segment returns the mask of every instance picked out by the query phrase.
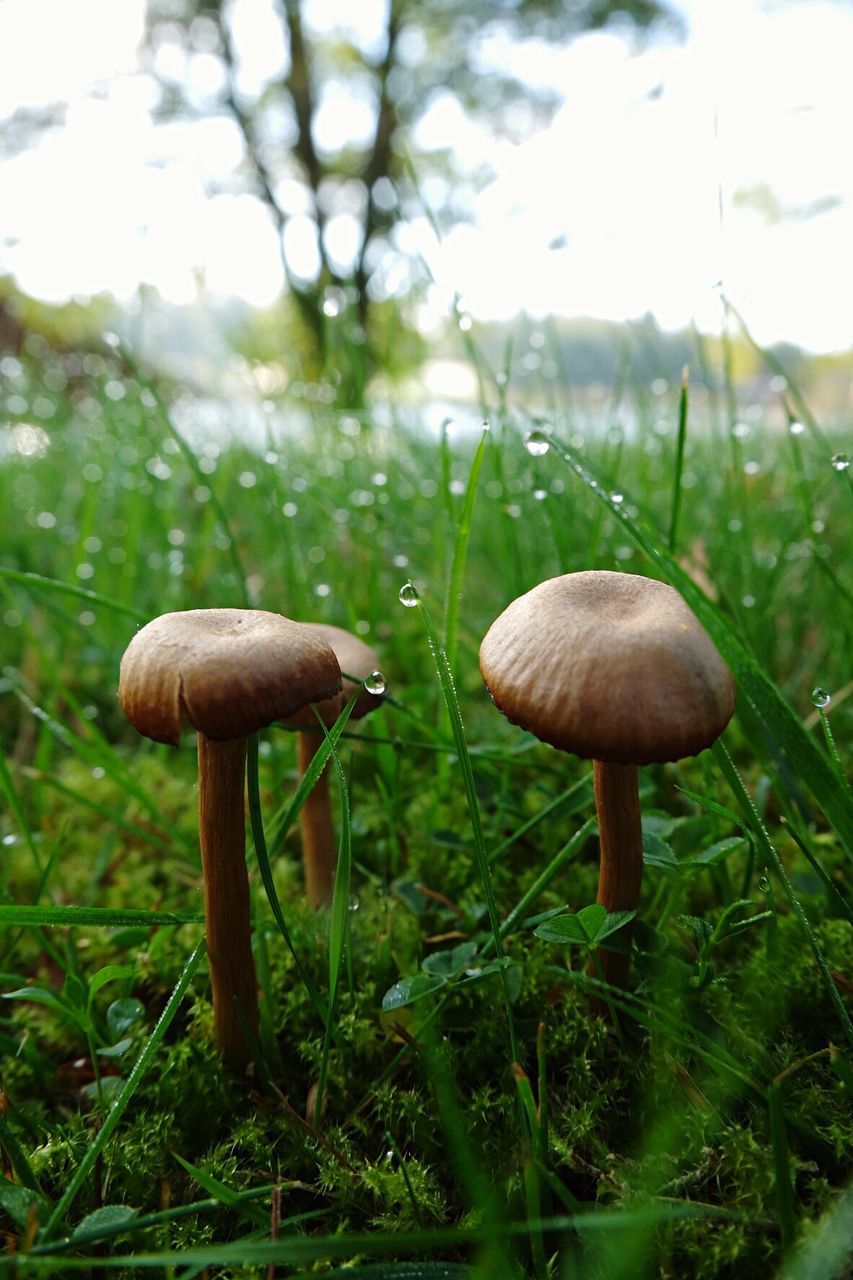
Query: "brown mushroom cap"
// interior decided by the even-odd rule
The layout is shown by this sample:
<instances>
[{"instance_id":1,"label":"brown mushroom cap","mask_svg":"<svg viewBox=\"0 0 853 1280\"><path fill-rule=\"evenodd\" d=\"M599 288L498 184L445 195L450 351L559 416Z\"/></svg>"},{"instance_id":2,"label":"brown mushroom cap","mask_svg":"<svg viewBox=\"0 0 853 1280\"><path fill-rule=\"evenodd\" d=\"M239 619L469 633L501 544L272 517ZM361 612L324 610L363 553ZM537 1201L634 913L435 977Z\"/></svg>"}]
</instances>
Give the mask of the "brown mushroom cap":
<instances>
[{"instance_id":1,"label":"brown mushroom cap","mask_svg":"<svg viewBox=\"0 0 853 1280\"><path fill-rule=\"evenodd\" d=\"M182 727L189 725L215 741L237 739L290 715L306 704L332 697L341 687L340 667L332 650L313 628L267 611L240 609L204 609L164 614L143 627L130 642L121 663L119 697L124 712L139 732L157 741L177 745Z\"/></svg>"},{"instance_id":2,"label":"brown mushroom cap","mask_svg":"<svg viewBox=\"0 0 853 1280\"><path fill-rule=\"evenodd\" d=\"M343 673L341 691L334 697L318 704L318 709L327 727L332 727L349 699L355 692L359 693L350 718L357 721L380 704L383 695L370 693L363 685L358 685L345 677L352 676L361 682L377 670L379 663L378 657L374 650L358 637L342 628L323 623L307 623L306 626L332 649ZM312 715L310 720L302 715L296 718L298 723L316 726L316 720Z\"/></svg>"},{"instance_id":3,"label":"brown mushroom cap","mask_svg":"<svg viewBox=\"0 0 853 1280\"><path fill-rule=\"evenodd\" d=\"M481 673L496 705L510 720L550 744L584 758L636 764L677 760L705 749L719 736L734 711L734 681L713 642L678 593L671 586L641 576L604 571L585 571L547 580L513 602L493 623L480 646Z\"/></svg>"}]
</instances>

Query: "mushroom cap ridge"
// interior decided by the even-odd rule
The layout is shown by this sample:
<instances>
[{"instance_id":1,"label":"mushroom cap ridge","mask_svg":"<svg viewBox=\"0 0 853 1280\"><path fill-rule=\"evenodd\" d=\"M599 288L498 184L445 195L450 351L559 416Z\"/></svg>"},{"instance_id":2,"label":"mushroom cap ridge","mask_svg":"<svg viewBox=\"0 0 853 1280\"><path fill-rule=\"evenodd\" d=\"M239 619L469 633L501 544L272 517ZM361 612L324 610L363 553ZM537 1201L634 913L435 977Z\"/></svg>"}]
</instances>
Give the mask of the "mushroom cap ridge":
<instances>
[{"instance_id":1,"label":"mushroom cap ridge","mask_svg":"<svg viewBox=\"0 0 853 1280\"><path fill-rule=\"evenodd\" d=\"M291 715L306 704L332 697L341 687L340 667L331 648L309 627L270 612L245 609L202 609L164 614L145 625L131 641L121 662L119 698L125 714L142 735L177 746L182 728L188 724L215 741L236 739Z\"/></svg>"},{"instance_id":2,"label":"mushroom cap ridge","mask_svg":"<svg viewBox=\"0 0 853 1280\"><path fill-rule=\"evenodd\" d=\"M677 760L705 749L719 736L734 712L734 680L709 636L678 593L667 584L640 576L606 571L584 571L547 580L513 602L493 623L480 646L480 669L493 701L509 720L556 747L585 758L611 762L640 764Z\"/></svg>"}]
</instances>

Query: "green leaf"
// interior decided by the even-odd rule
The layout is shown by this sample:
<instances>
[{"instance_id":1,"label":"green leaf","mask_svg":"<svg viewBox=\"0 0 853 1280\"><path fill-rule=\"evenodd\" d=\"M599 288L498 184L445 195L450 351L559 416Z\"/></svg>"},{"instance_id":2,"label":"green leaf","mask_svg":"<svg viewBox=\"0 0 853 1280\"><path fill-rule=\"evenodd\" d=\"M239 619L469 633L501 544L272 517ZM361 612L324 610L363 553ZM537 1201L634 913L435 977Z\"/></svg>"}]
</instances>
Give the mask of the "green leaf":
<instances>
[{"instance_id":1,"label":"green leaf","mask_svg":"<svg viewBox=\"0 0 853 1280\"><path fill-rule=\"evenodd\" d=\"M131 1046L133 1042L131 1038L123 1038L112 1045L96 1049L98 1055L109 1058L117 1058L122 1056Z\"/></svg>"},{"instance_id":2,"label":"green leaf","mask_svg":"<svg viewBox=\"0 0 853 1280\"><path fill-rule=\"evenodd\" d=\"M2 998L6 1000L25 1000L45 1006L62 1016L70 1019L75 1022L79 1021L78 1011L54 993L45 989L34 987L25 987L8 993L4 993Z\"/></svg>"},{"instance_id":3,"label":"green leaf","mask_svg":"<svg viewBox=\"0 0 853 1280\"><path fill-rule=\"evenodd\" d=\"M130 1206L116 1204L103 1206L90 1213L79 1222L71 1234L71 1240L75 1241L93 1231L109 1230L113 1233L117 1234L120 1228L134 1219L138 1211Z\"/></svg>"},{"instance_id":4,"label":"green leaf","mask_svg":"<svg viewBox=\"0 0 853 1280\"><path fill-rule=\"evenodd\" d=\"M570 914L557 917L541 924L534 931L535 936L546 941L551 942L572 945L589 945L590 939L586 931L575 914Z\"/></svg>"},{"instance_id":5,"label":"green leaf","mask_svg":"<svg viewBox=\"0 0 853 1280\"><path fill-rule=\"evenodd\" d=\"M43 1211L45 1201L31 1189L9 1181L5 1178L0 1177L0 1206L9 1216L18 1228L23 1229L27 1227L32 1206L36 1206L40 1217Z\"/></svg>"},{"instance_id":6,"label":"green leaf","mask_svg":"<svg viewBox=\"0 0 853 1280\"><path fill-rule=\"evenodd\" d=\"M642 834L643 860L644 864L670 870L679 868L678 861L671 847L656 833L644 830Z\"/></svg>"},{"instance_id":7,"label":"green leaf","mask_svg":"<svg viewBox=\"0 0 853 1280\"><path fill-rule=\"evenodd\" d=\"M535 936L547 941L572 945L591 946L597 944L618 931L630 920L636 916L636 911L622 911L609 913L602 904L594 904L584 908L577 913L560 916L539 925L534 931Z\"/></svg>"},{"instance_id":8,"label":"green leaf","mask_svg":"<svg viewBox=\"0 0 853 1280\"><path fill-rule=\"evenodd\" d=\"M88 988L88 1004L90 1008L95 995L99 990L110 982L130 978L135 974L135 967L131 965L119 965L113 964L101 968L89 979Z\"/></svg>"},{"instance_id":9,"label":"green leaf","mask_svg":"<svg viewBox=\"0 0 853 1280\"><path fill-rule=\"evenodd\" d=\"M394 984L385 994L382 1001L382 1011L387 1012L412 1004L447 985L445 978L437 975L419 974L401 980Z\"/></svg>"},{"instance_id":10,"label":"green leaf","mask_svg":"<svg viewBox=\"0 0 853 1280\"><path fill-rule=\"evenodd\" d=\"M392 890L412 913L416 915L421 915L431 907L436 907L435 901L422 892L420 881L401 879L393 882Z\"/></svg>"},{"instance_id":11,"label":"green leaf","mask_svg":"<svg viewBox=\"0 0 853 1280\"><path fill-rule=\"evenodd\" d=\"M691 858L683 859L681 866L699 866L714 865L727 859L731 853L744 847L747 842L744 837L736 836L718 841Z\"/></svg>"},{"instance_id":12,"label":"green leaf","mask_svg":"<svg viewBox=\"0 0 853 1280\"><path fill-rule=\"evenodd\" d=\"M106 1021L109 1029L115 1036L120 1036L145 1017L145 1006L137 999L130 997L125 997L112 1002L109 1006L106 1013Z\"/></svg>"},{"instance_id":13,"label":"green leaf","mask_svg":"<svg viewBox=\"0 0 853 1280\"><path fill-rule=\"evenodd\" d=\"M450 978L463 971L467 968L478 949L477 942L465 942L451 948L445 949L434 953L423 960L421 967L425 973L446 978Z\"/></svg>"}]
</instances>

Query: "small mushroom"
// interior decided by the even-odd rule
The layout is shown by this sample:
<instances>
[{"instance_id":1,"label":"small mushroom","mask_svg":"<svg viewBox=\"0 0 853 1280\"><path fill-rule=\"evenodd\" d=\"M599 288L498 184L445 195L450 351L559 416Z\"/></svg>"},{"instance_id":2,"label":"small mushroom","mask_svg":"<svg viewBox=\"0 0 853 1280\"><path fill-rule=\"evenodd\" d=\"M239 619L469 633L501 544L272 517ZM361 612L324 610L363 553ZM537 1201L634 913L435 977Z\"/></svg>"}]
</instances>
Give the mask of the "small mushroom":
<instances>
[{"instance_id":1,"label":"small mushroom","mask_svg":"<svg viewBox=\"0 0 853 1280\"><path fill-rule=\"evenodd\" d=\"M316 909L329 905L332 900L337 859L337 849L329 795L328 770L324 769L304 804L300 816L300 824L306 896L309 905ZM359 691L350 719L357 720L369 713L381 700L385 688L371 687L369 676L377 674L378 658L374 651L364 642L342 628L320 623L305 624L332 649L344 674L341 693L316 706L325 725L331 728L352 695ZM323 739L316 717L311 713L296 718L302 731L298 734L298 770L301 778L307 771Z\"/></svg>"},{"instance_id":2,"label":"small mushroom","mask_svg":"<svg viewBox=\"0 0 853 1280\"><path fill-rule=\"evenodd\" d=\"M638 908L643 859L637 765L673 761L698 753L713 743L733 715L735 694L733 678L705 630L673 587L641 576L604 571L586 571L548 579L511 603L489 628L480 648L480 670L494 702L507 718L551 745L594 762L594 790L600 837L600 870L597 900L611 912ZM607 983L625 987L630 955L600 950L598 957ZM618 935L630 939L630 925Z\"/></svg>"},{"instance_id":3,"label":"small mushroom","mask_svg":"<svg viewBox=\"0 0 853 1280\"><path fill-rule=\"evenodd\" d=\"M340 689L340 668L333 652L313 629L273 613L240 609L205 609L164 614L143 627L129 643L121 663L119 698L125 714L138 731L156 741L177 745L184 726L196 728L198 739L200 849L203 867L206 932L217 1042L225 1063L236 1070L245 1067L250 1055L240 1018L252 1037L258 1033L257 985L252 955L249 889L245 858L245 816L244 787L247 735L315 701L325 700Z\"/></svg>"}]
</instances>

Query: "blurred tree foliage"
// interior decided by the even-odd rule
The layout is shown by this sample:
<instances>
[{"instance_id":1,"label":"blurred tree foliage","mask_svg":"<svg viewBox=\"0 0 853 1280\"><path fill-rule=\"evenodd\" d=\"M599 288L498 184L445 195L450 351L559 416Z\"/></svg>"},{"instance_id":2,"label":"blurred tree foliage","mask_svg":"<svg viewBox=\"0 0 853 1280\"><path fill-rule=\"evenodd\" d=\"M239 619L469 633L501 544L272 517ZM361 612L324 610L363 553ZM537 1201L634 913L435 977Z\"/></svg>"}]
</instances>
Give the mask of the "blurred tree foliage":
<instances>
[{"instance_id":1,"label":"blurred tree foliage","mask_svg":"<svg viewBox=\"0 0 853 1280\"><path fill-rule=\"evenodd\" d=\"M403 301L423 282L424 268L406 254L397 230L409 213L422 211L421 185L429 178L429 212L441 228L465 218L472 174L461 180L451 152L417 153L414 128L441 95L450 95L471 117L519 140L546 121L560 97L522 80L483 57L485 44L491 37L562 44L584 31L616 26L638 33L656 23L678 24L663 0L354 0L349 9L319 0L148 0L146 59L161 88L160 114L166 118L226 115L238 125L244 157L237 178L264 200L277 230L285 278L302 330L295 340L307 376L318 376L329 362L330 328L346 327L351 368L340 398L358 399L360 384L388 353L388 337L403 320ZM321 113L342 102L351 104L352 130L338 145L330 146L318 124ZM252 75L245 51L261 32L276 70L260 78ZM309 274L304 273L306 237L315 262Z\"/></svg>"}]
</instances>

